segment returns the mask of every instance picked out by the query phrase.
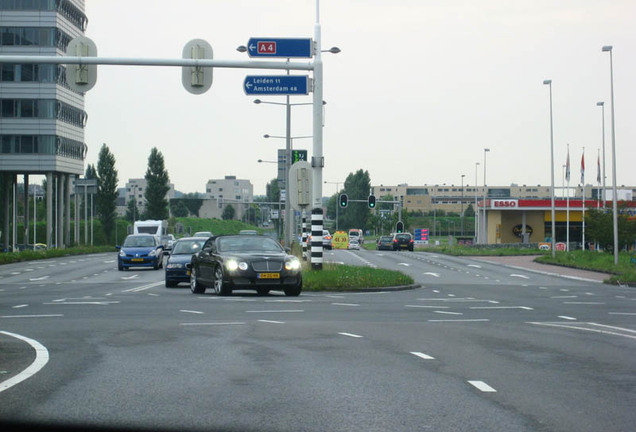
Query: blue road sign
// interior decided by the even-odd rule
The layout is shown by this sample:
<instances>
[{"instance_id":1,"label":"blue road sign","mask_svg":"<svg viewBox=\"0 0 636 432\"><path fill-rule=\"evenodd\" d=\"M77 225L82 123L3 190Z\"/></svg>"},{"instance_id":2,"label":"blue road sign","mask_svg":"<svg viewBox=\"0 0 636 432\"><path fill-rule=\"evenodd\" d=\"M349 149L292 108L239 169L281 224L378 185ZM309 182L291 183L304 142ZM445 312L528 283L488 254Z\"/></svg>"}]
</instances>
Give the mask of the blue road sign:
<instances>
[{"instance_id":1,"label":"blue road sign","mask_svg":"<svg viewBox=\"0 0 636 432\"><path fill-rule=\"evenodd\" d=\"M250 38L247 45L249 57L273 57L296 58L311 58L313 55L313 41L309 38Z\"/></svg>"},{"instance_id":2,"label":"blue road sign","mask_svg":"<svg viewBox=\"0 0 636 432\"><path fill-rule=\"evenodd\" d=\"M309 91L308 79L308 75L282 75L280 76L268 75L262 76L246 76L244 83L244 90L246 95L307 95Z\"/></svg>"}]
</instances>

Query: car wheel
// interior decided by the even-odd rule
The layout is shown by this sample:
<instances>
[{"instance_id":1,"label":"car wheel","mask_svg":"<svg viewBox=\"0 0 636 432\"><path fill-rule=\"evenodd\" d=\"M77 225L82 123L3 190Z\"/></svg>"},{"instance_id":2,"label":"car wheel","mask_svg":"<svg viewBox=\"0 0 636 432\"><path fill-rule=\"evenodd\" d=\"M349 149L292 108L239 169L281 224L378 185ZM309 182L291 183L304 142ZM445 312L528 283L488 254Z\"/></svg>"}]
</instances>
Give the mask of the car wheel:
<instances>
[{"instance_id":1,"label":"car wheel","mask_svg":"<svg viewBox=\"0 0 636 432\"><path fill-rule=\"evenodd\" d=\"M205 286L200 283L197 276L197 271L195 266L192 266L191 270L190 281L190 288L193 294L203 294L205 291Z\"/></svg>"},{"instance_id":2,"label":"car wheel","mask_svg":"<svg viewBox=\"0 0 636 432\"><path fill-rule=\"evenodd\" d=\"M286 296L299 296L302 291L302 280L300 280L298 284L296 286L290 287L284 289L284 292Z\"/></svg>"},{"instance_id":3,"label":"car wheel","mask_svg":"<svg viewBox=\"0 0 636 432\"><path fill-rule=\"evenodd\" d=\"M222 266L216 266L214 277L214 290L217 295L222 296L226 296L231 294L231 289L224 283L223 278L223 273Z\"/></svg>"},{"instance_id":4,"label":"car wheel","mask_svg":"<svg viewBox=\"0 0 636 432\"><path fill-rule=\"evenodd\" d=\"M118 264L118 271L123 271L124 269L124 267L120 264Z\"/></svg>"}]
</instances>

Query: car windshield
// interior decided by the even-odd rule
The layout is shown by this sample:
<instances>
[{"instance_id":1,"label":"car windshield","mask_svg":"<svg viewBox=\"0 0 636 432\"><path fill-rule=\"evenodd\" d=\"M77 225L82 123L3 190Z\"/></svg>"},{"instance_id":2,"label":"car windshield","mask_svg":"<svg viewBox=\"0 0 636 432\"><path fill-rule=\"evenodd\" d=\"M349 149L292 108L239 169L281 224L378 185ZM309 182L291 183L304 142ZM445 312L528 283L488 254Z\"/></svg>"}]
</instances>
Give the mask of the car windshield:
<instances>
[{"instance_id":1,"label":"car windshield","mask_svg":"<svg viewBox=\"0 0 636 432\"><path fill-rule=\"evenodd\" d=\"M247 236L233 236L229 237L222 237L218 239L218 250L222 252L282 252L283 250L279 243L269 237Z\"/></svg>"},{"instance_id":2,"label":"car windshield","mask_svg":"<svg viewBox=\"0 0 636 432\"><path fill-rule=\"evenodd\" d=\"M174 245L172 253L173 255L182 254L192 254L198 252L201 248L206 239L193 239L191 240L180 240Z\"/></svg>"},{"instance_id":3,"label":"car windshield","mask_svg":"<svg viewBox=\"0 0 636 432\"><path fill-rule=\"evenodd\" d=\"M154 247L156 244L155 238L152 236L130 236L126 238L123 247Z\"/></svg>"}]
</instances>

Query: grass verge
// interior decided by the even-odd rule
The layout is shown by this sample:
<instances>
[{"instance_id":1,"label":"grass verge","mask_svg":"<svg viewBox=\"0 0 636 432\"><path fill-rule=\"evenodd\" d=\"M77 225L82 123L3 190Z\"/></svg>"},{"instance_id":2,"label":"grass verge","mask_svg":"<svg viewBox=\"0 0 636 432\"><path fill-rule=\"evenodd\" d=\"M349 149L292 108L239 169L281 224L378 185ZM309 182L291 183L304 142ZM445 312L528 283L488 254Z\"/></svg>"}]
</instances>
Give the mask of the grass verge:
<instances>
[{"instance_id":1,"label":"grass verge","mask_svg":"<svg viewBox=\"0 0 636 432\"><path fill-rule=\"evenodd\" d=\"M89 247L83 246L81 247L73 247L62 249L54 249L35 251L24 251L12 253L0 253L0 265L3 264L51 258L61 257L75 255L80 255L96 253L112 252L114 257L117 250L112 246L97 246Z\"/></svg>"},{"instance_id":2,"label":"grass verge","mask_svg":"<svg viewBox=\"0 0 636 432\"><path fill-rule=\"evenodd\" d=\"M397 271L387 270L361 266L355 266L327 263L323 263L323 270L315 270L307 269L303 271L303 291L354 291L366 288L376 288L409 285L413 284L414 280L409 276Z\"/></svg>"},{"instance_id":3,"label":"grass verge","mask_svg":"<svg viewBox=\"0 0 636 432\"><path fill-rule=\"evenodd\" d=\"M636 265L631 262L631 254L627 252L623 252L619 253L618 265L614 265L614 255L609 253L578 250L580 251L561 252L557 252L555 258L548 254L537 258L536 261L542 263L558 265L594 271L604 272L612 275L605 282L613 284L628 284L632 286L636 286Z\"/></svg>"}]
</instances>

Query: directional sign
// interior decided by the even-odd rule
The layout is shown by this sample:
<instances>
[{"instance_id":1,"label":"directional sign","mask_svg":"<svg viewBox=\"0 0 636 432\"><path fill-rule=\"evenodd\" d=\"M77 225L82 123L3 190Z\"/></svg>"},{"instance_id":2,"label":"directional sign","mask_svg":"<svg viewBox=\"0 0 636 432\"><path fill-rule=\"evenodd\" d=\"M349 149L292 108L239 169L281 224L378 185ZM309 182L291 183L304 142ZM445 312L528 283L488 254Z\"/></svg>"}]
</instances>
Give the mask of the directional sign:
<instances>
[{"instance_id":1,"label":"directional sign","mask_svg":"<svg viewBox=\"0 0 636 432\"><path fill-rule=\"evenodd\" d=\"M262 76L246 76L244 83L244 90L246 95L307 95L309 92L309 79L307 75L282 75L278 76L272 75L266 75Z\"/></svg>"},{"instance_id":2,"label":"directional sign","mask_svg":"<svg viewBox=\"0 0 636 432\"><path fill-rule=\"evenodd\" d=\"M296 58L311 58L313 55L313 41L309 38L258 38L254 37L249 39L247 44L249 57L273 57Z\"/></svg>"}]
</instances>

